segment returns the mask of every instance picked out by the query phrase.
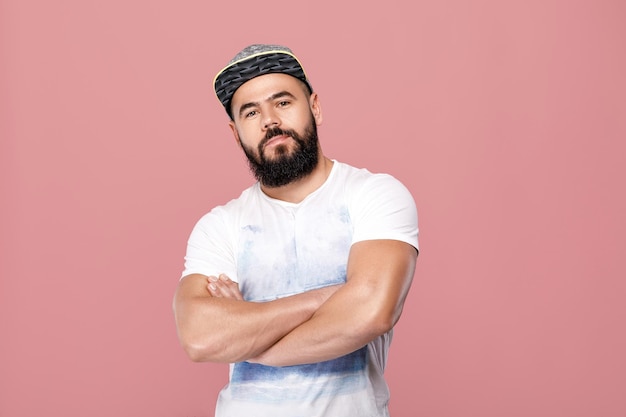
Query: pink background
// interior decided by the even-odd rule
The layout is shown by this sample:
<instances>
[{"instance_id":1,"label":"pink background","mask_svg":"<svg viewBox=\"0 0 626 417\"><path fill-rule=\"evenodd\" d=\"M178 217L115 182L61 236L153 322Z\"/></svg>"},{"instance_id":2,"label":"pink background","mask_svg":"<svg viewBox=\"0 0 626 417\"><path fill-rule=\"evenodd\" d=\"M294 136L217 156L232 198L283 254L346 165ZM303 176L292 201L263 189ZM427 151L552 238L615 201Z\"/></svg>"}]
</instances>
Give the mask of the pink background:
<instances>
[{"instance_id":1,"label":"pink background","mask_svg":"<svg viewBox=\"0 0 626 417\"><path fill-rule=\"evenodd\" d=\"M190 363L177 343L170 302L181 271L186 240L193 224L206 210L235 196L252 181L211 88L212 77L235 52L251 42L287 43L300 57L322 101L325 118L319 135L327 155L348 163L394 174L412 190L419 206L422 249L415 282L396 333L387 374L392 393L391 408L393 417L626 416L626 235L625 160L626 154L626 2L620 1L394 1L378 7L347 6L347 2L243 1L230 2L141 0L109 1L63 0L55 1L1 0L0 5L0 182L1 189L0 332L0 417L59 415L64 417L161 416L199 417L212 415L216 394L227 378L226 365Z\"/></svg>"}]
</instances>

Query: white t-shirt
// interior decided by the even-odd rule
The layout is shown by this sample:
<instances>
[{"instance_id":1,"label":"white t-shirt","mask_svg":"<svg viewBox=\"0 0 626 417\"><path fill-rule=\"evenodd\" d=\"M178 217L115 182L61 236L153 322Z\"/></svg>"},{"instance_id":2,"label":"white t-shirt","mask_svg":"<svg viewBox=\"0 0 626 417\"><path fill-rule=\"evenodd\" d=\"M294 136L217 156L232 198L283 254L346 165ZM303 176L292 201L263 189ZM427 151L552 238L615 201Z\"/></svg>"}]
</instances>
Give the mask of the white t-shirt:
<instances>
[{"instance_id":1,"label":"white t-shirt","mask_svg":"<svg viewBox=\"0 0 626 417\"><path fill-rule=\"evenodd\" d=\"M190 235L182 277L190 274L217 275L223 272L238 283L245 301L268 301L314 289L345 282L348 254L352 244L361 240L384 239L400 240L418 248L417 212L411 193L398 180L387 174L376 174L335 161L330 175L322 186L298 204L272 199L262 192L258 183L245 190L240 197L214 209L199 220ZM329 361L313 364L282 367L273 367L245 362L230 364L230 382L219 394L215 417L245 416L292 417L304 416L377 417L388 416L387 405L390 394L383 376L391 335L391 331L351 354Z\"/></svg>"}]
</instances>

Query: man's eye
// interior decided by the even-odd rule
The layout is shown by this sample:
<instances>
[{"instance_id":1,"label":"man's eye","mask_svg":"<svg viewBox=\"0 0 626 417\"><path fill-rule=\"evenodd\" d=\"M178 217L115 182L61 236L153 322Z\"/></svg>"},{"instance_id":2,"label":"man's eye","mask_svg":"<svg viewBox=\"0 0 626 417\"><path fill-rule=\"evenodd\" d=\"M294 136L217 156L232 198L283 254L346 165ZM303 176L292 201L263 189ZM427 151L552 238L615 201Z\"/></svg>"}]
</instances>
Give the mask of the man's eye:
<instances>
[{"instance_id":1,"label":"man's eye","mask_svg":"<svg viewBox=\"0 0 626 417\"><path fill-rule=\"evenodd\" d=\"M281 107L283 107L289 104L289 101L281 101L277 104Z\"/></svg>"},{"instance_id":2,"label":"man's eye","mask_svg":"<svg viewBox=\"0 0 626 417\"><path fill-rule=\"evenodd\" d=\"M256 112L258 111L254 110L252 111L251 111L245 114L246 119L247 118L252 117L258 113Z\"/></svg>"}]
</instances>

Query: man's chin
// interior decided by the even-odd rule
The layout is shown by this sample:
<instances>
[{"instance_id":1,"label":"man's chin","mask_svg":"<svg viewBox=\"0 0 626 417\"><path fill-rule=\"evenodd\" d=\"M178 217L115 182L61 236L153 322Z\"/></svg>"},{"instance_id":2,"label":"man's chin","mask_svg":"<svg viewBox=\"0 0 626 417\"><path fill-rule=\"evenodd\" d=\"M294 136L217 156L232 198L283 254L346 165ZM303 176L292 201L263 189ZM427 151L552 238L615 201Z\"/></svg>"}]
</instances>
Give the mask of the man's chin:
<instances>
[{"instance_id":1,"label":"man's chin","mask_svg":"<svg viewBox=\"0 0 626 417\"><path fill-rule=\"evenodd\" d=\"M272 146L268 149L264 147L263 156L264 160L270 162L275 162L279 160L287 157L291 157L295 152L294 147L287 144L277 144L279 145Z\"/></svg>"}]
</instances>

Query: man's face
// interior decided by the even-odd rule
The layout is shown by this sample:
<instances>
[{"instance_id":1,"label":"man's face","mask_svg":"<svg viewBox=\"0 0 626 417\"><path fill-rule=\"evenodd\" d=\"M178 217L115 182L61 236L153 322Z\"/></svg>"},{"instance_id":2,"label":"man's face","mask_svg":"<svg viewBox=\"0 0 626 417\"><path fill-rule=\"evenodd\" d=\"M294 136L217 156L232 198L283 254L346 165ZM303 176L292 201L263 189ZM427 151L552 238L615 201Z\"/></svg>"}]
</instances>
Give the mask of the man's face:
<instances>
[{"instance_id":1,"label":"man's face","mask_svg":"<svg viewBox=\"0 0 626 417\"><path fill-rule=\"evenodd\" d=\"M269 187L276 187L288 184L309 174L317 165L320 154L317 135L317 126L321 121L321 112L316 94L309 94L304 85L294 77L284 74L267 74L253 79L242 85L235 93L231 103L233 118L230 125L236 138L241 145L247 157L252 172L263 185Z\"/></svg>"}]
</instances>

